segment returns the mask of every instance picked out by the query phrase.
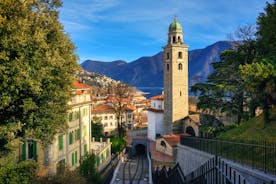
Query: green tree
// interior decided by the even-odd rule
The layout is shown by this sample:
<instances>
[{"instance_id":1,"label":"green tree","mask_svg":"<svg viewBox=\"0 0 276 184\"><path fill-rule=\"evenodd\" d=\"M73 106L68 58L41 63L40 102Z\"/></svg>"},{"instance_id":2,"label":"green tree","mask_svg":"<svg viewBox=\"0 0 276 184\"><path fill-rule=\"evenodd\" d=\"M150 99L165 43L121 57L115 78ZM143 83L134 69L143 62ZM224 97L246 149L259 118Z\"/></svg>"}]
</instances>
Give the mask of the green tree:
<instances>
[{"instance_id":1,"label":"green tree","mask_svg":"<svg viewBox=\"0 0 276 184\"><path fill-rule=\"evenodd\" d=\"M1 137L0 139L2 151L7 142L17 137L27 137L39 139L43 145L47 145L53 140L53 136L58 132L64 130L66 124L67 112L68 108L67 104L70 99L70 90L72 86L73 75L79 67L76 61L77 57L74 52L75 48L73 44L65 33L63 27L60 23L57 9L61 6L61 0L0 0L0 84L0 125Z\"/></svg>"},{"instance_id":2,"label":"green tree","mask_svg":"<svg viewBox=\"0 0 276 184\"><path fill-rule=\"evenodd\" d=\"M270 4L268 2L265 8L265 12L262 13L258 16L257 23L258 48L260 57L275 57L276 55L276 32L273 30L276 30L276 1L274 0L274 2Z\"/></svg>"},{"instance_id":3,"label":"green tree","mask_svg":"<svg viewBox=\"0 0 276 184\"><path fill-rule=\"evenodd\" d=\"M243 80L245 84L246 89L256 98L260 100L259 101L262 107L263 111L263 115L265 123L266 123L270 122L270 118L269 120L271 106L272 104L276 105L276 58L272 59L262 59L261 62L256 62L252 64L248 64L243 66L240 66L241 71L243 75Z\"/></svg>"},{"instance_id":4,"label":"green tree","mask_svg":"<svg viewBox=\"0 0 276 184\"><path fill-rule=\"evenodd\" d=\"M15 164L12 162L9 163L2 167L0 167L0 182L1 184L20 183L26 184L29 183L36 183L36 175L37 163L34 162L36 161L24 161L17 164Z\"/></svg>"},{"instance_id":5,"label":"green tree","mask_svg":"<svg viewBox=\"0 0 276 184\"><path fill-rule=\"evenodd\" d=\"M276 32L271 30L276 30L276 0L272 3L267 3L266 7L264 12L260 14L257 20L257 40L256 44L257 52L257 59L252 64L248 64L244 66L240 66L241 71L243 76L242 77L244 81L246 87L251 97L251 102L254 102L255 106L261 106L263 110L263 115L265 123L270 122L270 110L272 106L276 104L276 87L275 85L276 81L275 77L276 57Z\"/></svg>"},{"instance_id":6,"label":"green tree","mask_svg":"<svg viewBox=\"0 0 276 184\"><path fill-rule=\"evenodd\" d=\"M248 56L247 47L243 46L244 47L240 47L236 50L231 50L223 52L220 57L221 61L212 63L214 70L209 76L206 83L199 83L194 85L191 90L194 92L200 92L199 101L197 104L198 107L205 110L207 109L213 112L218 111L227 113L229 115L237 115L237 123L239 124L244 116L245 93L244 86L241 79L241 74L239 70L239 66L252 61L253 56L249 61Z\"/></svg>"},{"instance_id":7,"label":"green tree","mask_svg":"<svg viewBox=\"0 0 276 184\"><path fill-rule=\"evenodd\" d=\"M103 133L103 126L101 122L102 118L101 120L101 117L100 117L95 116L92 118L91 125L92 136L96 138L100 138L104 136Z\"/></svg>"},{"instance_id":8,"label":"green tree","mask_svg":"<svg viewBox=\"0 0 276 184\"><path fill-rule=\"evenodd\" d=\"M95 166L96 162L95 156L92 154L88 154L83 157L82 157L80 165L78 169L79 169L79 173L85 178L86 178L87 182L93 184L98 184L102 183L102 180L98 172L97 171Z\"/></svg>"}]
</instances>

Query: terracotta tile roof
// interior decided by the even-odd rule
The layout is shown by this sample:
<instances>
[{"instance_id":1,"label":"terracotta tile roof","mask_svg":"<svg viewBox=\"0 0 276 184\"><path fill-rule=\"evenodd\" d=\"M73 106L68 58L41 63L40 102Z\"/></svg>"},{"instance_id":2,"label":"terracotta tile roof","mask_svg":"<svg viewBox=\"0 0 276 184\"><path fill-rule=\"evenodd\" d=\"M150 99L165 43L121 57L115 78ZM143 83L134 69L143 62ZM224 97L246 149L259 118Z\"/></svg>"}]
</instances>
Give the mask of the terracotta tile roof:
<instances>
[{"instance_id":1,"label":"terracotta tile roof","mask_svg":"<svg viewBox=\"0 0 276 184\"><path fill-rule=\"evenodd\" d=\"M136 109L136 107L130 104L128 104L127 106L126 104L125 110L130 111L135 111Z\"/></svg>"},{"instance_id":2,"label":"terracotta tile roof","mask_svg":"<svg viewBox=\"0 0 276 184\"><path fill-rule=\"evenodd\" d=\"M180 144L180 139L181 135L189 136L188 135L187 133L183 133L181 134L173 134L163 135L162 138L165 139L166 142L173 147L177 145L179 142Z\"/></svg>"},{"instance_id":3,"label":"terracotta tile roof","mask_svg":"<svg viewBox=\"0 0 276 184\"><path fill-rule=\"evenodd\" d=\"M184 118L184 119L188 119L188 118L192 120L194 123L199 124L200 124L200 114L192 114L194 115L190 115Z\"/></svg>"},{"instance_id":4,"label":"terracotta tile roof","mask_svg":"<svg viewBox=\"0 0 276 184\"><path fill-rule=\"evenodd\" d=\"M164 110L163 109L159 109L149 108L147 109L145 109L151 112L160 113L164 113Z\"/></svg>"},{"instance_id":5,"label":"terracotta tile roof","mask_svg":"<svg viewBox=\"0 0 276 184\"><path fill-rule=\"evenodd\" d=\"M106 104L101 104L94 106L91 111L92 114L97 114L110 113L114 113L114 112L111 106Z\"/></svg>"},{"instance_id":6,"label":"terracotta tile roof","mask_svg":"<svg viewBox=\"0 0 276 184\"><path fill-rule=\"evenodd\" d=\"M81 83L76 80L75 80L73 84L74 85L74 89L85 89L90 88L89 85L85 84L86 83Z\"/></svg>"},{"instance_id":7,"label":"terracotta tile roof","mask_svg":"<svg viewBox=\"0 0 276 184\"><path fill-rule=\"evenodd\" d=\"M160 94L162 95L154 96L150 99L152 100L164 100L164 94Z\"/></svg>"}]
</instances>

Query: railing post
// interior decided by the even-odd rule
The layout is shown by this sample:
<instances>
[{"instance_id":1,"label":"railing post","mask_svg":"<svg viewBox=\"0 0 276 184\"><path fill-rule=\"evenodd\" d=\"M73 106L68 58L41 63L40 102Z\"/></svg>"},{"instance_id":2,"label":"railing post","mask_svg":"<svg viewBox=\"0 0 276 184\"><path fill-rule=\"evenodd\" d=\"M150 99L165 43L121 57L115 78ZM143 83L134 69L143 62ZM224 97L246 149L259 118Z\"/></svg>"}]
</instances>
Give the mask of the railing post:
<instances>
[{"instance_id":1,"label":"railing post","mask_svg":"<svg viewBox=\"0 0 276 184\"><path fill-rule=\"evenodd\" d=\"M215 176L216 184L218 184L218 157L219 156L215 155L215 168L214 166L215 170Z\"/></svg>"}]
</instances>

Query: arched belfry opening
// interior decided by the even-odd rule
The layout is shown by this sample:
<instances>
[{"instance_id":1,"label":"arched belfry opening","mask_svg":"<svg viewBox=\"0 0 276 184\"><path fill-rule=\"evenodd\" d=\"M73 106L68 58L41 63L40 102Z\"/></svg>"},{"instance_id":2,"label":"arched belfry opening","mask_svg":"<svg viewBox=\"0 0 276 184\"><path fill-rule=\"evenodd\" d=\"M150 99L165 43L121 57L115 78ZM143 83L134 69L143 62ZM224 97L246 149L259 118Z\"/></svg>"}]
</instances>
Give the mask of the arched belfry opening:
<instances>
[{"instance_id":1,"label":"arched belfry opening","mask_svg":"<svg viewBox=\"0 0 276 184\"><path fill-rule=\"evenodd\" d=\"M186 128L186 133L187 133L192 136L195 137L195 133L194 129L190 126Z\"/></svg>"}]
</instances>

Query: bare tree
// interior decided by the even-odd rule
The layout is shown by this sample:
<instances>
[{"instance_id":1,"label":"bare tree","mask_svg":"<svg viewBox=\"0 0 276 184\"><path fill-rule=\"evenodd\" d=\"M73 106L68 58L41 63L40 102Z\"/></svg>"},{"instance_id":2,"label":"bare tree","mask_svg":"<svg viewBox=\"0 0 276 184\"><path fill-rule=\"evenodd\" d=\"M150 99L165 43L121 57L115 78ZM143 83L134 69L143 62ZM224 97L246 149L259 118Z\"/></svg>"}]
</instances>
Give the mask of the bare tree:
<instances>
[{"instance_id":1,"label":"bare tree","mask_svg":"<svg viewBox=\"0 0 276 184\"><path fill-rule=\"evenodd\" d=\"M123 131L122 116L126 105L130 103L130 99L133 89L133 88L124 83L117 83L117 84L111 87L110 90L110 95L108 98L108 103L110 103L114 112L116 116L117 124L118 134L121 138L123 135Z\"/></svg>"}]
</instances>

